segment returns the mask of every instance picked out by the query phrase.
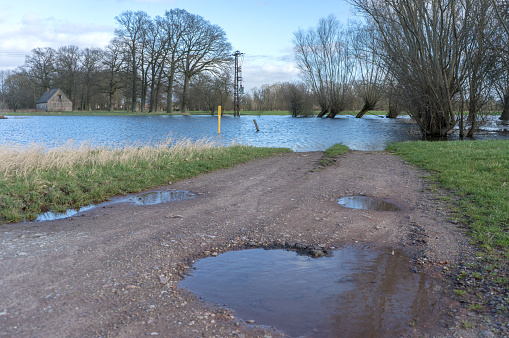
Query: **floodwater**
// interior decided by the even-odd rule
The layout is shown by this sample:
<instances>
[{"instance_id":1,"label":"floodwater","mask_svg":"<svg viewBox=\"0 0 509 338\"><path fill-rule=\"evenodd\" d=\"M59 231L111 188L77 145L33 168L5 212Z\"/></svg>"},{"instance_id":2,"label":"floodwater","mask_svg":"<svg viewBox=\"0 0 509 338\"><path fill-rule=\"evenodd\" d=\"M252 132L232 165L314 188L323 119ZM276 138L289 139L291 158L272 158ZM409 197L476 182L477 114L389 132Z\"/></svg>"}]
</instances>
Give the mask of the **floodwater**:
<instances>
[{"instance_id":1,"label":"floodwater","mask_svg":"<svg viewBox=\"0 0 509 338\"><path fill-rule=\"evenodd\" d=\"M87 142L94 146L102 145L117 146L163 142L167 138L198 140L208 139L226 145L232 142L253 146L284 147L300 152L309 151L322 151L338 143L344 144L353 150L375 151L384 150L389 143L419 139L419 128L407 117L403 116L396 119L388 119L381 116L367 115L360 119L350 115L342 115L333 119L305 118L294 118L290 116L243 116L235 118L231 116L224 116L221 121L221 135L217 133L217 116L192 116L144 115L142 116L46 116L10 117L0 122L0 144L11 144L26 145L32 143L41 144L49 148L61 145L70 140L80 143ZM506 122L499 121L497 117L488 117L475 138L480 140L491 139L509 139L509 127ZM253 119L257 121L260 131L256 132ZM458 140L457 132L447 139Z\"/></svg>"},{"instance_id":2,"label":"floodwater","mask_svg":"<svg viewBox=\"0 0 509 338\"><path fill-rule=\"evenodd\" d=\"M177 191L156 191L124 197L115 197L108 201L95 205L93 204L76 209L70 209L62 213L54 212L50 211L40 215L35 221L47 221L68 218L92 209L118 203L131 203L137 205L151 205L179 201L194 198L196 195L187 191L179 190Z\"/></svg>"},{"instance_id":3,"label":"floodwater","mask_svg":"<svg viewBox=\"0 0 509 338\"><path fill-rule=\"evenodd\" d=\"M229 252L197 261L191 274L179 283L180 287L189 289L204 300L231 308L236 315L245 320L254 320L256 325L268 326L294 337L394 337L406 334L414 324L424 324L437 319L444 307L440 302L437 293L441 288L422 273L411 272L409 260L402 252L380 252L361 247L350 246L333 252L333 256L315 259L292 251L255 249Z\"/></svg>"},{"instance_id":4,"label":"floodwater","mask_svg":"<svg viewBox=\"0 0 509 338\"><path fill-rule=\"evenodd\" d=\"M49 148L61 145L70 140L80 143L87 142L94 146L101 145L121 145L139 143L143 144L161 142L169 138L198 140L207 139L226 145L235 142L246 145L290 148L295 151L322 151L340 142L355 150L383 150L389 143L417 139L411 131L415 126L408 118L388 119L375 116L367 116L361 120L351 116L343 116L333 119L305 118L293 118L289 116L243 116L235 118L230 116L223 117L221 121L221 134L218 136L217 116L147 116L54 116L10 117L0 123L0 144L16 144L25 145L33 142L42 144ZM253 118L257 121L260 131L256 132Z\"/></svg>"},{"instance_id":5,"label":"floodwater","mask_svg":"<svg viewBox=\"0 0 509 338\"><path fill-rule=\"evenodd\" d=\"M397 206L393 204L380 199L367 196L353 196L349 197L344 197L338 200L338 204L348 208L375 211L400 211L401 209Z\"/></svg>"}]
</instances>

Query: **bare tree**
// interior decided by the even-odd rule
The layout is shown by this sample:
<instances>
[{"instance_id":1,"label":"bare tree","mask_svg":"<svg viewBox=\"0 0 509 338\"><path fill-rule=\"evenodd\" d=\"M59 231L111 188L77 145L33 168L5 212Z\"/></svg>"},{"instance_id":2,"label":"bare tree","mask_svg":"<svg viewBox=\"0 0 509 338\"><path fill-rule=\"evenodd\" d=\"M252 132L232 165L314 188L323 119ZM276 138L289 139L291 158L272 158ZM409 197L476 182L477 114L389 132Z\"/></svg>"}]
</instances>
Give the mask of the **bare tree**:
<instances>
[{"instance_id":1,"label":"bare tree","mask_svg":"<svg viewBox=\"0 0 509 338\"><path fill-rule=\"evenodd\" d=\"M132 73L131 80L131 110L135 112L138 94L137 87L139 66L140 43L144 40L145 28L150 22L149 16L144 11L131 12L133 11L125 11L115 18L120 27L121 28L115 30L115 34L119 41L122 41L129 56L130 69Z\"/></svg>"},{"instance_id":2,"label":"bare tree","mask_svg":"<svg viewBox=\"0 0 509 338\"><path fill-rule=\"evenodd\" d=\"M358 78L356 82L356 93L363 101L363 106L356 116L358 118L362 118L366 112L376 109L377 105L385 95L387 72L379 55L376 50L376 32L371 25L366 24L362 25L356 25L355 34L352 45L356 62Z\"/></svg>"},{"instance_id":3,"label":"bare tree","mask_svg":"<svg viewBox=\"0 0 509 338\"><path fill-rule=\"evenodd\" d=\"M26 56L25 61L25 65L23 66L23 70L26 74L37 86L39 91L45 91L46 89L51 87L54 81L55 73L55 61L57 52L52 48L47 47L45 48L39 48L33 49L31 55Z\"/></svg>"},{"instance_id":4,"label":"bare tree","mask_svg":"<svg viewBox=\"0 0 509 338\"><path fill-rule=\"evenodd\" d=\"M182 52L181 69L183 77L183 83L181 109L182 113L187 113L188 109L188 93L190 82L193 76L197 75L203 72L216 72L231 60L231 45L227 40L226 35L222 28L207 21L203 17L196 15L188 15L184 23L185 27L183 31L181 42L182 46Z\"/></svg>"},{"instance_id":5,"label":"bare tree","mask_svg":"<svg viewBox=\"0 0 509 338\"><path fill-rule=\"evenodd\" d=\"M146 67L144 71L144 75L142 97L143 98L147 95L147 90L149 97L149 112L157 111L158 94L162 79L162 74L165 64L164 62L168 52L168 37L165 33L164 26L164 22L160 17L156 17L155 20L146 27L145 42L143 51L145 55L145 61Z\"/></svg>"},{"instance_id":6,"label":"bare tree","mask_svg":"<svg viewBox=\"0 0 509 338\"><path fill-rule=\"evenodd\" d=\"M468 107L468 119L470 127L466 136L473 136L476 129L477 119L478 113L482 111L491 98L492 86L490 75L495 64L494 59L492 44L497 34L496 23L490 2L483 0L478 1L458 0L459 15L462 19L461 26L462 29L458 31L460 43L463 47L464 55L461 60L460 72L462 72L460 76L464 81L459 83L460 87L459 110L460 115L459 120L460 138L464 135L463 115L464 107Z\"/></svg>"},{"instance_id":7,"label":"bare tree","mask_svg":"<svg viewBox=\"0 0 509 338\"><path fill-rule=\"evenodd\" d=\"M189 98L191 99L192 103L191 107L195 110L208 110L212 116L219 105L223 107L223 110L226 110L227 104L230 104L232 93L232 84L231 71L226 70L217 75L209 73L201 73L194 77L191 83L190 93Z\"/></svg>"},{"instance_id":8,"label":"bare tree","mask_svg":"<svg viewBox=\"0 0 509 338\"><path fill-rule=\"evenodd\" d=\"M497 68L493 78L495 89L500 99L502 106L502 113L500 117L501 120L509 120L509 23L509 4L507 1L495 0L490 0L493 6L498 20L502 28L501 30L500 37L494 42L495 48L496 62Z\"/></svg>"},{"instance_id":9,"label":"bare tree","mask_svg":"<svg viewBox=\"0 0 509 338\"><path fill-rule=\"evenodd\" d=\"M313 115L313 106L312 101L311 94L305 84L301 83L287 83L285 87L286 95L286 101L287 105L292 117L305 117Z\"/></svg>"},{"instance_id":10,"label":"bare tree","mask_svg":"<svg viewBox=\"0 0 509 338\"><path fill-rule=\"evenodd\" d=\"M77 87L78 77L80 70L80 54L79 47L73 45L60 47L57 51L57 54L55 66L57 77L55 81L62 90L66 93L73 104L73 110L75 110L77 105Z\"/></svg>"},{"instance_id":11,"label":"bare tree","mask_svg":"<svg viewBox=\"0 0 509 338\"><path fill-rule=\"evenodd\" d=\"M100 82L101 80L100 75L102 67L103 53L104 53L101 49L93 48L85 48L81 53L81 87L81 110L92 110L92 99L100 90Z\"/></svg>"},{"instance_id":12,"label":"bare tree","mask_svg":"<svg viewBox=\"0 0 509 338\"><path fill-rule=\"evenodd\" d=\"M266 84L258 88L253 88L253 99L256 110L260 112L265 111L273 111L278 110L276 106L277 102L283 102L279 97L279 88L274 84L272 85ZM280 110L285 109L283 106Z\"/></svg>"},{"instance_id":13,"label":"bare tree","mask_svg":"<svg viewBox=\"0 0 509 338\"><path fill-rule=\"evenodd\" d=\"M5 85L7 78L9 75L9 71L0 70L0 110L6 107L6 85Z\"/></svg>"},{"instance_id":14,"label":"bare tree","mask_svg":"<svg viewBox=\"0 0 509 338\"><path fill-rule=\"evenodd\" d=\"M229 106L233 106L233 83L232 74L233 72L230 67L224 67L219 74L214 77L213 85L215 88L216 94L218 101L218 105L221 105L225 110Z\"/></svg>"},{"instance_id":15,"label":"bare tree","mask_svg":"<svg viewBox=\"0 0 509 338\"><path fill-rule=\"evenodd\" d=\"M401 92L407 99L403 102L407 111L418 123L422 133L427 136L445 136L456 124L453 106L453 99L459 92L462 79L461 69L464 47L460 32L465 14L457 5L458 0L349 0L354 5L370 18L378 31L379 43L385 65L397 82Z\"/></svg>"},{"instance_id":16,"label":"bare tree","mask_svg":"<svg viewBox=\"0 0 509 338\"><path fill-rule=\"evenodd\" d=\"M108 96L108 110L111 111L113 110L113 96L122 86L122 80L120 75L122 67L123 61L122 57L123 57L121 42L117 40L113 39L110 45L108 45L103 55L102 65L103 71L103 78L101 90L104 94L105 92Z\"/></svg>"},{"instance_id":17,"label":"bare tree","mask_svg":"<svg viewBox=\"0 0 509 338\"><path fill-rule=\"evenodd\" d=\"M328 17L320 20L316 28L311 28L306 31L299 29L294 35L294 46L297 63L304 81L312 90L321 109L318 117L326 116L332 118L345 109L351 96L353 77L353 59L350 52L349 39L350 35L332 14Z\"/></svg>"},{"instance_id":18,"label":"bare tree","mask_svg":"<svg viewBox=\"0 0 509 338\"><path fill-rule=\"evenodd\" d=\"M167 102L166 112L170 114L173 110L174 85L176 78L176 74L184 56L182 48L182 42L183 36L186 31L187 27L186 23L191 14L182 9L173 9L166 12L162 20L161 24L166 35L167 47L167 53L165 59L165 66L163 70L167 80L166 84L167 86L166 98Z\"/></svg>"},{"instance_id":19,"label":"bare tree","mask_svg":"<svg viewBox=\"0 0 509 338\"><path fill-rule=\"evenodd\" d=\"M12 71L14 72L9 72L4 85L4 89L6 93L6 102L9 108L14 110L15 113L17 109L33 109L35 106L35 101L33 91L35 88L40 89L36 86L34 89L32 78L28 77L24 71Z\"/></svg>"},{"instance_id":20,"label":"bare tree","mask_svg":"<svg viewBox=\"0 0 509 338\"><path fill-rule=\"evenodd\" d=\"M386 84L386 89L385 89L388 108L388 112L386 116L388 118L397 118L402 111L402 106L399 96L398 98L398 94L402 91L397 88L398 84L394 79L388 77Z\"/></svg>"}]
</instances>

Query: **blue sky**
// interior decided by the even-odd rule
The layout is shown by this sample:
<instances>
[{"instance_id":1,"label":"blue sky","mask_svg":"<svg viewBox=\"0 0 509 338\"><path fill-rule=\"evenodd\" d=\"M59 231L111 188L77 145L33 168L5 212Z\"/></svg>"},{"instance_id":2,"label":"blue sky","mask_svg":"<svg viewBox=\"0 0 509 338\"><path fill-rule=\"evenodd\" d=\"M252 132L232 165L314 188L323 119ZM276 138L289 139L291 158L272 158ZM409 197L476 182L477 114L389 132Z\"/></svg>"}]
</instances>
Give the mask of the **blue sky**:
<instances>
[{"instance_id":1,"label":"blue sky","mask_svg":"<svg viewBox=\"0 0 509 338\"><path fill-rule=\"evenodd\" d=\"M353 16L351 7L343 0L100 0L76 1L6 0L2 0L0 7L0 70L13 69L24 64L24 56L36 47L51 47L56 48L67 45L76 45L81 48L92 47L104 48L113 36L116 25L115 17L126 10L142 10L152 17L164 15L165 11L174 8L182 8L193 14L200 15L213 24L217 24L223 28L234 49L245 53L243 67L244 86L249 90L262 85L282 81L292 81L298 79L298 72L295 67L292 46L293 33L300 28L306 28L317 25L319 19L332 14L345 23Z\"/></svg>"}]
</instances>

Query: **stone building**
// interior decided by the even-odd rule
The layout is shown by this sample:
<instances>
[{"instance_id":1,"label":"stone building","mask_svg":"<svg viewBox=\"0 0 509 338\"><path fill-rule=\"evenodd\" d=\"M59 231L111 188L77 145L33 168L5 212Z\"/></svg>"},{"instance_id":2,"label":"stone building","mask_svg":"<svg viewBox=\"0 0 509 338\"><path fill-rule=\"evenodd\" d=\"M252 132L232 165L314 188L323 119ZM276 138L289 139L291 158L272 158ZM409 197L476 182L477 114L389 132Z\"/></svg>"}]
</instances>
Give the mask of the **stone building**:
<instances>
[{"instance_id":1,"label":"stone building","mask_svg":"<svg viewBox=\"0 0 509 338\"><path fill-rule=\"evenodd\" d=\"M61 89L57 88L58 89L48 89L44 94L36 103L36 109L38 110L51 112L62 111L72 111L72 103L67 96L63 93Z\"/></svg>"}]
</instances>

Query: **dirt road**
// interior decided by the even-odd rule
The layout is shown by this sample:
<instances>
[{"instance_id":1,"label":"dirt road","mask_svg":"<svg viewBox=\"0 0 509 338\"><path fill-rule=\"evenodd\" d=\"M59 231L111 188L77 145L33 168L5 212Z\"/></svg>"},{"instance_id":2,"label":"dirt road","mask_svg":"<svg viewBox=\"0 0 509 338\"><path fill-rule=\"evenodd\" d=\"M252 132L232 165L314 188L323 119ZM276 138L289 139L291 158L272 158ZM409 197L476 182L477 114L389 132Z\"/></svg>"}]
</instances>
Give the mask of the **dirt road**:
<instances>
[{"instance_id":1,"label":"dirt road","mask_svg":"<svg viewBox=\"0 0 509 338\"><path fill-rule=\"evenodd\" d=\"M270 329L249 325L226 309L202 302L197 297L175 286L196 259L246 246L283 245L287 242L301 242L337 247L350 243L365 243L374 247L403 249L412 259L412 265L447 285L448 268L437 263L441 261L451 266L470 248L455 225L446 221L446 212L432 197L426 188L423 173L397 157L387 153L351 152L338 158L337 162L325 168L318 168L317 164L322 152L286 154L269 159L255 161L163 187L156 190L187 190L197 194L195 199L149 206L139 206L123 203L95 209L69 219L35 223L0 225L0 336L25 337L70 337L115 336L138 337L148 335L168 337L252 337L277 336L281 334ZM401 211L384 213L343 208L336 203L338 198L363 194L384 199L399 206ZM460 318L450 318L445 312L443 319L427 327L409 327L408 335L426 334L453 335L466 334L458 329L451 329ZM450 307L459 305L449 300Z\"/></svg>"}]
</instances>

